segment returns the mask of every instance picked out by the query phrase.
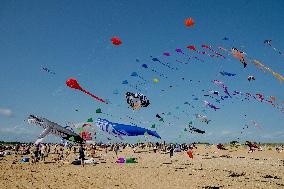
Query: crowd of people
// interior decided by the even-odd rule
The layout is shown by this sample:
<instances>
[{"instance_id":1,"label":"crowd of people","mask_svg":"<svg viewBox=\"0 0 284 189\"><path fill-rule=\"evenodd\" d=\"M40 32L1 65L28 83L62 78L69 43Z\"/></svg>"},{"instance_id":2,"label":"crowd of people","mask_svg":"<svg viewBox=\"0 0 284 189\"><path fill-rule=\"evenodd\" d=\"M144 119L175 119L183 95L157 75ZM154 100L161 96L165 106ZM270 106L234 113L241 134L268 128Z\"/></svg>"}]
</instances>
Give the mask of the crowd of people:
<instances>
[{"instance_id":1,"label":"crowd of people","mask_svg":"<svg viewBox=\"0 0 284 189\"><path fill-rule=\"evenodd\" d=\"M106 154L109 152L114 152L118 156L121 151L128 147L132 149L133 153L137 153L143 151L153 151L154 153L158 153L169 154L170 159L174 156L174 152L188 152L193 150L197 148L195 143L189 144L166 144L165 142L161 143L152 143L145 143L129 144L125 143L105 144L101 143L89 144L74 145L70 144L47 144L41 143L37 145L31 144L2 145L0 145L0 156L16 154L14 155L28 156L28 154L31 158L31 162L34 163L41 161L45 161L47 157L51 155L53 161L61 161L59 160L67 161L69 156L72 152L78 160L81 160L81 165L84 166L84 160L86 160L86 156L93 158L99 157L98 151L103 152ZM248 152L252 152L256 150L261 150L262 148L253 143L248 141L245 143L249 148ZM275 147L276 151L280 153L284 148L283 144ZM215 147L220 150L226 149L223 144L219 144Z\"/></svg>"}]
</instances>

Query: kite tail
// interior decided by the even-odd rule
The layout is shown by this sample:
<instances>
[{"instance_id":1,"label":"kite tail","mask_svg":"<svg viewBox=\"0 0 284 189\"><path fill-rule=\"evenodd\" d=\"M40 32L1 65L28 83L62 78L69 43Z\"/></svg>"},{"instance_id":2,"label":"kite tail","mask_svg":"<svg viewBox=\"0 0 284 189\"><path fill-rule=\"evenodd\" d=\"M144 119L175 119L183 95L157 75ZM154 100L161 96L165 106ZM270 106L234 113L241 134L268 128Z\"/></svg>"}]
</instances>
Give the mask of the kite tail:
<instances>
[{"instance_id":1,"label":"kite tail","mask_svg":"<svg viewBox=\"0 0 284 189\"><path fill-rule=\"evenodd\" d=\"M85 90L82 90L83 92L89 95L97 100L98 100L107 104L108 104L106 101L96 96Z\"/></svg>"},{"instance_id":2,"label":"kite tail","mask_svg":"<svg viewBox=\"0 0 284 189\"><path fill-rule=\"evenodd\" d=\"M156 131L147 130L146 132L150 135L158 138L161 139L161 138Z\"/></svg>"}]
</instances>

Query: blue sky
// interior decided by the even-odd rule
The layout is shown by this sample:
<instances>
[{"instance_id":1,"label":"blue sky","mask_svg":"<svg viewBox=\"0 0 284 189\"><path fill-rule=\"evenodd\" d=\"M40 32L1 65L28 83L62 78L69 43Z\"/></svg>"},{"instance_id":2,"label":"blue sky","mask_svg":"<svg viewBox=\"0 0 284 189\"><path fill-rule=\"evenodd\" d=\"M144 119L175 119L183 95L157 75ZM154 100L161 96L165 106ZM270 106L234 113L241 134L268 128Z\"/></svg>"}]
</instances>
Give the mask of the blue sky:
<instances>
[{"instance_id":1,"label":"blue sky","mask_svg":"<svg viewBox=\"0 0 284 189\"><path fill-rule=\"evenodd\" d=\"M239 61L226 54L229 61L197 54L186 49L187 45L193 44L200 49L202 44L212 45L216 51L219 45L228 48L235 47L240 49L282 75L284 75L284 58L263 43L264 39L272 39L274 46L284 52L284 25L284 2L264 0L243 1L149 1L52 1L4 1L0 3L0 109L12 110L12 115L0 114L0 140L34 141L43 129L27 124L25 120L29 114L41 115L64 126L67 122L82 122L93 116L93 120L99 117L106 118L113 122L129 124L133 122L142 127L148 128L153 124L158 124L157 132L167 141L176 141L191 142L196 141L219 142L228 142L239 137L240 141L249 140L265 142L284 142L284 114L268 104L253 100L246 102L233 98L216 105L222 109L215 111L204 107L202 100L207 100L201 90L221 90L210 82L215 79L223 81L229 89L274 96L280 101L284 100L284 87L271 74L262 72L251 63L245 70ZM136 111L129 109L124 96L126 91L137 92L128 85L121 85L123 79L134 85L140 80L129 75L135 71L148 81L146 87L139 87L150 100L150 106ZM82 87L100 97L111 100L111 104L106 105L80 92L66 87L65 82L70 77L76 78ZM196 55L205 62L193 61L188 66L175 62L176 59L182 60L182 56L173 52L177 48L182 48L188 55ZM195 126L207 132L203 135L183 132L184 128L191 119ZM150 56L156 57L180 69L173 71L151 60ZM194 118L195 113L205 114L211 121L207 126ZM145 63L150 67L168 76L168 79L161 78L154 73L141 67ZM154 115L169 112L178 117L164 116L166 123L160 123ZM190 28L185 27L184 20L190 17L194 18L195 26ZM124 44L118 46L112 45L110 39L114 36L119 37ZM234 77L224 77L217 73L222 70L238 74ZM251 119L256 121L263 127L259 130L251 124ZM42 65L55 72L55 76L42 70ZM249 83L246 79L248 75L254 75L257 80ZM185 100L194 103L195 109L184 105ZM94 112L98 108L110 115L99 115ZM251 125L241 136L242 128L246 123ZM162 56L163 52L172 52L172 57ZM156 84L152 83L152 78L159 78L160 82ZM59 141L58 138L50 137L47 141ZM192 102L193 94L200 98ZM113 94L113 90L119 90L119 95ZM230 39L226 41L222 40L225 36ZM182 76L188 81L181 81ZM193 82L189 83L190 78Z\"/></svg>"}]
</instances>

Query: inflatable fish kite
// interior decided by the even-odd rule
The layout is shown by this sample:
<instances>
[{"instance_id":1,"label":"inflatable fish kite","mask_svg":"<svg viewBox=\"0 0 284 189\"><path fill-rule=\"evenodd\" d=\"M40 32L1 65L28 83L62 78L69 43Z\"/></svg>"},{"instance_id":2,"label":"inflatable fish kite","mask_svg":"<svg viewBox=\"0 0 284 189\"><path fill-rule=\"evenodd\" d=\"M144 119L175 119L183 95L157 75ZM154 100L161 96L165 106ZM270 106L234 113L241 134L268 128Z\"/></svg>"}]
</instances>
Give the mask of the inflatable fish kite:
<instances>
[{"instance_id":1,"label":"inflatable fish kite","mask_svg":"<svg viewBox=\"0 0 284 189\"><path fill-rule=\"evenodd\" d=\"M121 139L123 139L122 136L132 136L145 135L146 132L147 134L158 138L161 139L161 138L156 131L152 131L147 129L135 126L128 125L116 123L111 122L105 119L98 118L96 122L95 121L95 125L101 129L101 130L110 134Z\"/></svg>"}]
</instances>

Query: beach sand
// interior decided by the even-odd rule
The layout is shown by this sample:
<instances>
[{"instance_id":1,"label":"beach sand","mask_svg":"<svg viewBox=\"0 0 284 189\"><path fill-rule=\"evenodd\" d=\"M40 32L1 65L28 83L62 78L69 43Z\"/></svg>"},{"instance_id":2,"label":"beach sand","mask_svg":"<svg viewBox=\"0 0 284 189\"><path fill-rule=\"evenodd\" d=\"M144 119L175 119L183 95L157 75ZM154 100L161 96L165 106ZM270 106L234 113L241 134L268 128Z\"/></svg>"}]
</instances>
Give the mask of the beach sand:
<instances>
[{"instance_id":1,"label":"beach sand","mask_svg":"<svg viewBox=\"0 0 284 189\"><path fill-rule=\"evenodd\" d=\"M122 151L116 156L114 152L110 152L98 151L97 164L81 166L69 164L75 157L75 153L69 156L70 161L51 162L51 155L47 159L47 163L40 162L35 164L29 163L21 163L20 160L27 156L15 155L7 156L0 158L0 189L23 188L91 188L101 188L118 189L133 188L144 189L159 188L163 189L168 188L236 188L269 188L273 189L280 188L284 189L284 152L278 153L274 150L266 150L249 153L245 147L233 148L223 151L217 150L215 145L209 149L202 145L198 145L198 149L193 151L194 158L190 159L185 152L174 153L174 156L170 159L169 154L155 153L146 149L139 149L139 153L135 153L128 147ZM118 157L136 157L139 163L127 164L121 164L115 163Z\"/></svg>"}]
</instances>

